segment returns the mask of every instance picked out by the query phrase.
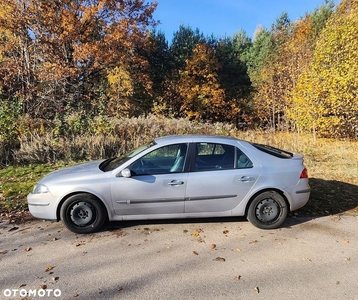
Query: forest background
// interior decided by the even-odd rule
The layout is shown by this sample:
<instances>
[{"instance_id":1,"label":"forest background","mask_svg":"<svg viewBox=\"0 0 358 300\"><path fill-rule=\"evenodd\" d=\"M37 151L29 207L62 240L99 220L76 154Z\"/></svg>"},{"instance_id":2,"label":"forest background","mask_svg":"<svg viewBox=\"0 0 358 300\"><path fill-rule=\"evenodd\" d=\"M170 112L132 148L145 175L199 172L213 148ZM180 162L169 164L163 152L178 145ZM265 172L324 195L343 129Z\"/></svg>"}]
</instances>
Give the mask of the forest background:
<instances>
[{"instance_id":1,"label":"forest background","mask_svg":"<svg viewBox=\"0 0 358 300\"><path fill-rule=\"evenodd\" d=\"M241 29L232 37L206 37L197 30L181 25L169 44L163 33L154 31L157 21L151 18L157 4L138 0L62 0L50 1L28 0L2 0L0 6L0 136L2 164L12 160L14 151L21 146L20 142L51 133L55 143L56 137L86 134L112 133L119 119L153 115L159 118L185 118L193 121L231 123L238 129L266 129L304 133L310 132L318 136L357 139L358 135L358 0L344 0L335 8L332 1L327 1L320 7L293 23L285 12L272 24L271 29L258 28L252 40Z\"/></svg>"},{"instance_id":2,"label":"forest background","mask_svg":"<svg viewBox=\"0 0 358 300\"><path fill-rule=\"evenodd\" d=\"M241 29L233 36L217 37L203 35L200 30L181 25L169 43L164 34L155 30L157 22L152 16L157 4L140 0L1 0L0 5L0 213L26 207L25 197L35 183L44 173L69 163L119 155L159 135L194 133L228 135L264 143L303 153L311 176L312 196L307 211L333 213L354 209L358 214L358 164L357 160L358 146L358 0L343 0L336 8L332 1L326 0L323 5L299 20L291 21L285 12L272 25L270 29L258 28L252 39Z\"/></svg>"}]
</instances>

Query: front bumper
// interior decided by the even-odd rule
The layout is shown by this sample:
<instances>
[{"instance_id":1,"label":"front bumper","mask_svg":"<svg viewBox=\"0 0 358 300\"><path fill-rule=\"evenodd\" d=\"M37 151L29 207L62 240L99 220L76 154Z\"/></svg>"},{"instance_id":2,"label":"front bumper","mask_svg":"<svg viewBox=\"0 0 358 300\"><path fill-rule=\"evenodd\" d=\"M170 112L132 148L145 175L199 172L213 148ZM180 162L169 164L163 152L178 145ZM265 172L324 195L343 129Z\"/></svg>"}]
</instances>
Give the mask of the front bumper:
<instances>
[{"instance_id":1,"label":"front bumper","mask_svg":"<svg viewBox=\"0 0 358 300\"><path fill-rule=\"evenodd\" d=\"M41 219L49 220L58 221L57 212L57 207L58 201L57 197L55 197L50 193L36 194L29 193L27 197L27 200L30 213L36 218Z\"/></svg>"}]
</instances>

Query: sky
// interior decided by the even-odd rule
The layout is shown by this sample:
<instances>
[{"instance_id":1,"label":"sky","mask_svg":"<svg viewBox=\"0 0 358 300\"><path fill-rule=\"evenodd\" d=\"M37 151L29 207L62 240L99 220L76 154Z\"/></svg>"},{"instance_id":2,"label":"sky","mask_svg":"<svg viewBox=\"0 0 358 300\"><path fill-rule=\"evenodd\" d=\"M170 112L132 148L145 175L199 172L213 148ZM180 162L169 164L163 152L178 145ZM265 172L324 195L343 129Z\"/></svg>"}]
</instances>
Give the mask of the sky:
<instances>
[{"instance_id":1,"label":"sky","mask_svg":"<svg viewBox=\"0 0 358 300\"><path fill-rule=\"evenodd\" d=\"M311 13L317 8L324 4L324 0L157 0L158 5L153 15L154 19L160 21L157 30L163 31L169 44L172 40L174 32L178 31L180 25L189 26L194 30L197 28L206 36L213 35L218 38L228 36L232 37L238 30L243 29L249 37L253 38L256 28L260 25L266 29L270 29L272 24L280 17L283 12L287 12L291 21L295 21L305 16L306 13ZM336 6L341 0L334 0Z\"/></svg>"}]
</instances>

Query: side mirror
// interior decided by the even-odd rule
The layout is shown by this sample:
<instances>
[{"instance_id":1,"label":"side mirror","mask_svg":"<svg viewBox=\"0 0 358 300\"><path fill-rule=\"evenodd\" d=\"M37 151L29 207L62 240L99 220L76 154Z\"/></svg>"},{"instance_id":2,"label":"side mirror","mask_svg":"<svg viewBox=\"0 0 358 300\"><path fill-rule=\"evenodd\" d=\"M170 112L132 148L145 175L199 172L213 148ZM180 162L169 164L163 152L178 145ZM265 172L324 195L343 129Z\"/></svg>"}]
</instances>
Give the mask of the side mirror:
<instances>
[{"instance_id":1,"label":"side mirror","mask_svg":"<svg viewBox=\"0 0 358 300\"><path fill-rule=\"evenodd\" d=\"M131 171L127 168L126 168L122 170L120 174L121 174L122 177L126 178L130 178L131 176Z\"/></svg>"}]
</instances>

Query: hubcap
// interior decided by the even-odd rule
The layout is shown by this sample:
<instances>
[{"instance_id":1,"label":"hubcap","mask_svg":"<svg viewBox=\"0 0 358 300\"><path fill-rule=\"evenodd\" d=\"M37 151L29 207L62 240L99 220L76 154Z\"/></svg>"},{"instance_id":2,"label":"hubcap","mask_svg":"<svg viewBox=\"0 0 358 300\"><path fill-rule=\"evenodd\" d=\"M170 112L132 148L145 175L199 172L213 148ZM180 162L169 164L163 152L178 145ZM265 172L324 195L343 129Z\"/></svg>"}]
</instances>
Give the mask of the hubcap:
<instances>
[{"instance_id":1,"label":"hubcap","mask_svg":"<svg viewBox=\"0 0 358 300\"><path fill-rule=\"evenodd\" d=\"M261 200L257 205L256 208L256 218L262 222L266 223L274 221L279 216L280 210L280 209L276 201L270 198L269 198Z\"/></svg>"},{"instance_id":2,"label":"hubcap","mask_svg":"<svg viewBox=\"0 0 358 300\"><path fill-rule=\"evenodd\" d=\"M92 222L93 219L95 215L93 207L88 203L86 202L78 202L73 205L70 210L70 216L73 223L79 226L84 226Z\"/></svg>"}]
</instances>

